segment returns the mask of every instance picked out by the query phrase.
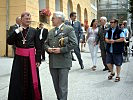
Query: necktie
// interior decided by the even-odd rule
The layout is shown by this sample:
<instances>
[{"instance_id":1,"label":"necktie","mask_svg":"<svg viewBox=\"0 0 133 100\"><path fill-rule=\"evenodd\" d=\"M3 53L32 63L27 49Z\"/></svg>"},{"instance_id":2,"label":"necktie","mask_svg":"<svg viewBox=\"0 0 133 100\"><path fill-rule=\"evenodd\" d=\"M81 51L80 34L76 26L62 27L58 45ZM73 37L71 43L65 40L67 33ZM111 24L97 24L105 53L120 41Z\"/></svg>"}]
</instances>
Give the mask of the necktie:
<instances>
[{"instance_id":1,"label":"necktie","mask_svg":"<svg viewBox=\"0 0 133 100\"><path fill-rule=\"evenodd\" d=\"M103 31L104 30L104 26L102 26Z\"/></svg>"},{"instance_id":2,"label":"necktie","mask_svg":"<svg viewBox=\"0 0 133 100\"><path fill-rule=\"evenodd\" d=\"M57 32L59 28L57 27L55 27L55 29Z\"/></svg>"},{"instance_id":3,"label":"necktie","mask_svg":"<svg viewBox=\"0 0 133 100\"><path fill-rule=\"evenodd\" d=\"M73 27L74 23L72 20L72 25Z\"/></svg>"},{"instance_id":4,"label":"necktie","mask_svg":"<svg viewBox=\"0 0 133 100\"><path fill-rule=\"evenodd\" d=\"M59 29L58 27L55 27L55 34L57 34Z\"/></svg>"}]
</instances>

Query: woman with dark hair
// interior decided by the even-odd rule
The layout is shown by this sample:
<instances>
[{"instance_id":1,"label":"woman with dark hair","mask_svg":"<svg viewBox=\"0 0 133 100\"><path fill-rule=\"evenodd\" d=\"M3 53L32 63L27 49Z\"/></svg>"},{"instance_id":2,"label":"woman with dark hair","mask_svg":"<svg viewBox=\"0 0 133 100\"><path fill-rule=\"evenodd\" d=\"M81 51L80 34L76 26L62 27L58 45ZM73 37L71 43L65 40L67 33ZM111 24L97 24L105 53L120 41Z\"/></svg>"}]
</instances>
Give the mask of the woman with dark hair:
<instances>
[{"instance_id":1,"label":"woman with dark hair","mask_svg":"<svg viewBox=\"0 0 133 100\"><path fill-rule=\"evenodd\" d=\"M88 40L89 49L90 51L93 64L92 70L95 71L96 69L97 56L98 46L99 45L95 45L95 40L98 33L98 29L97 25L98 23L97 19L93 19L89 28L88 29L88 33L86 37L86 42Z\"/></svg>"}]
</instances>

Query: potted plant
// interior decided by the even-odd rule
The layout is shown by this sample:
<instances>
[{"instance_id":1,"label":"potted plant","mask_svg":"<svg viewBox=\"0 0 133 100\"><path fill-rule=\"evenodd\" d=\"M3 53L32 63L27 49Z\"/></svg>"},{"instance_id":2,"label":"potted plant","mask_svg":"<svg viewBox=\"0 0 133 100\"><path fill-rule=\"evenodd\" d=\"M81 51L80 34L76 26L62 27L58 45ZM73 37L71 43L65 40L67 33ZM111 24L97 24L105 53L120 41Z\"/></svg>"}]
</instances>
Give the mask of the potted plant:
<instances>
[{"instance_id":1,"label":"potted plant","mask_svg":"<svg viewBox=\"0 0 133 100\"><path fill-rule=\"evenodd\" d=\"M48 23L48 20L51 15L51 13L49 9L45 8L40 11L39 10L40 20L42 22Z\"/></svg>"}]
</instances>

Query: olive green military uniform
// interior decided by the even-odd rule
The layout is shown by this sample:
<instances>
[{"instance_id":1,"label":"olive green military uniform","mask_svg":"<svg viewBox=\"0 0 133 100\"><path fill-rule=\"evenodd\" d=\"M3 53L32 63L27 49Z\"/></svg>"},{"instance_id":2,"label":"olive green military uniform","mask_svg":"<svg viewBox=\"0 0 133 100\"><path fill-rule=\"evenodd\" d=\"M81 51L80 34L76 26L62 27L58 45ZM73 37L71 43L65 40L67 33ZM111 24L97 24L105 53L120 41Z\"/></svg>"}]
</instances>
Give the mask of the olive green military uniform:
<instances>
[{"instance_id":1,"label":"olive green military uniform","mask_svg":"<svg viewBox=\"0 0 133 100\"><path fill-rule=\"evenodd\" d=\"M57 99L60 100L67 100L68 86L68 75L70 67L72 67L72 62L71 55L70 51L76 46L77 46L77 40L75 35L74 30L71 26L65 25L63 24L59 30L58 30L56 35L56 29L54 28L50 30L46 41L45 46L46 51L48 51L48 48L59 48L61 49L61 53L57 54L51 53L49 53L49 63L50 71L53 81L55 90L57 95ZM63 45L60 44L60 41L63 37Z\"/></svg>"}]
</instances>

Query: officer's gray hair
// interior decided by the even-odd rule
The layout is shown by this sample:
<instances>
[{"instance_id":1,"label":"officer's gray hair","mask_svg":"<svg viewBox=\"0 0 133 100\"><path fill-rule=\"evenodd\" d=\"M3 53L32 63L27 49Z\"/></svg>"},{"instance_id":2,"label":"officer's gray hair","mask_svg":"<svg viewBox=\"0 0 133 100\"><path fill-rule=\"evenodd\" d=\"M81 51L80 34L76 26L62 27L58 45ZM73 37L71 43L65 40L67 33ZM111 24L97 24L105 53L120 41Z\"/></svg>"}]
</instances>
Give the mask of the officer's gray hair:
<instances>
[{"instance_id":1,"label":"officer's gray hair","mask_svg":"<svg viewBox=\"0 0 133 100\"><path fill-rule=\"evenodd\" d=\"M100 17L100 19L102 19L107 22L107 18L104 16Z\"/></svg>"},{"instance_id":2,"label":"officer's gray hair","mask_svg":"<svg viewBox=\"0 0 133 100\"><path fill-rule=\"evenodd\" d=\"M55 16L61 18L63 23L65 21L65 17L64 13L60 11L56 11L55 13L54 11Z\"/></svg>"}]
</instances>

